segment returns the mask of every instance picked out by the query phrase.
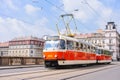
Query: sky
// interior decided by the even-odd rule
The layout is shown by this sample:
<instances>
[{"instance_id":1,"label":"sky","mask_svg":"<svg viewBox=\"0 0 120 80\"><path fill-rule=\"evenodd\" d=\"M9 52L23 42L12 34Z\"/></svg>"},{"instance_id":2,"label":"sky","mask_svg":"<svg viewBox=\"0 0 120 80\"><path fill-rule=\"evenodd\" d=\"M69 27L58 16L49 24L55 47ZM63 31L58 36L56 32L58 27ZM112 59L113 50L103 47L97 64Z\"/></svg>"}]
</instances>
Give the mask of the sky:
<instances>
[{"instance_id":1,"label":"sky","mask_svg":"<svg viewBox=\"0 0 120 80\"><path fill-rule=\"evenodd\" d=\"M67 14L73 14L74 16L77 27L77 32L80 33L89 33L94 32L98 29L105 29L105 25L110 21L114 21L117 26L118 31L120 32L120 0L0 0L0 42L3 42L8 41L16 37L29 36L42 37L45 35L57 35L58 33L56 27L56 23L58 23L60 32L64 32L65 31L65 27L63 26L60 18L59 17L60 15ZM71 25L73 24L72 22L70 27L71 31L74 31L75 30L75 26Z\"/></svg>"}]
</instances>

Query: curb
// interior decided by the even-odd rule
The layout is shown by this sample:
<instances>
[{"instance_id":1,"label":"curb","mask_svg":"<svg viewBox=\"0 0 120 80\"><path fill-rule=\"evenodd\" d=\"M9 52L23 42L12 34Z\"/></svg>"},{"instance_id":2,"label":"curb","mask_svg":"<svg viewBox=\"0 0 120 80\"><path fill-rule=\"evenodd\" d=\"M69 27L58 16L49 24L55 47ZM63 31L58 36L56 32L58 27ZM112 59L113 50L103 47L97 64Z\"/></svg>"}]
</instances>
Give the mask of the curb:
<instances>
[{"instance_id":1,"label":"curb","mask_svg":"<svg viewBox=\"0 0 120 80\"><path fill-rule=\"evenodd\" d=\"M44 67L44 65L28 65L24 66L6 66L8 67L4 66L4 68L2 65L2 69L0 66L0 70L11 69L15 69L22 68L26 68L39 67Z\"/></svg>"}]
</instances>

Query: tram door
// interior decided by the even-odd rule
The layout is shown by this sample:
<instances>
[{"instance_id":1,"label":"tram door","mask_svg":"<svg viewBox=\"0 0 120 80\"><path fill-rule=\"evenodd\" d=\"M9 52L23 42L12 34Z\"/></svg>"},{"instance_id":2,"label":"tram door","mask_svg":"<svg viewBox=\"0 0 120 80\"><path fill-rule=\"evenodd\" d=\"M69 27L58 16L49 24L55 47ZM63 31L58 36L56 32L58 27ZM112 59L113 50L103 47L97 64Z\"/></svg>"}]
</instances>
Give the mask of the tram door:
<instances>
[{"instance_id":1,"label":"tram door","mask_svg":"<svg viewBox=\"0 0 120 80\"><path fill-rule=\"evenodd\" d=\"M74 42L69 40L67 40L66 43L66 50L67 48L66 52L65 57L67 60L73 60L74 58Z\"/></svg>"}]
</instances>

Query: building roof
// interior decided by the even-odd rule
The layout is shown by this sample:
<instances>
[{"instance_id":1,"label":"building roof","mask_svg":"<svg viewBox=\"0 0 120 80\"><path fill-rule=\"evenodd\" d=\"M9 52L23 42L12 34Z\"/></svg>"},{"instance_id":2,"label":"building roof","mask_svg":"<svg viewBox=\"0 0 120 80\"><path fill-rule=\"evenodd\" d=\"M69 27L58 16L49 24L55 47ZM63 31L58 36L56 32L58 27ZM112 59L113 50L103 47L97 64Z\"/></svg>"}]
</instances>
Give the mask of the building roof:
<instances>
[{"instance_id":1,"label":"building roof","mask_svg":"<svg viewBox=\"0 0 120 80\"><path fill-rule=\"evenodd\" d=\"M26 36L28 37L18 37L11 40L11 41L15 41L26 40L34 40L45 41L41 38L30 36Z\"/></svg>"},{"instance_id":2,"label":"building roof","mask_svg":"<svg viewBox=\"0 0 120 80\"><path fill-rule=\"evenodd\" d=\"M77 34L76 33L75 38L83 38L92 37L94 35L91 33L87 33L83 34Z\"/></svg>"},{"instance_id":3,"label":"building roof","mask_svg":"<svg viewBox=\"0 0 120 80\"><path fill-rule=\"evenodd\" d=\"M2 42L1 44L0 42L0 47L8 47L9 46L9 42Z\"/></svg>"}]
</instances>

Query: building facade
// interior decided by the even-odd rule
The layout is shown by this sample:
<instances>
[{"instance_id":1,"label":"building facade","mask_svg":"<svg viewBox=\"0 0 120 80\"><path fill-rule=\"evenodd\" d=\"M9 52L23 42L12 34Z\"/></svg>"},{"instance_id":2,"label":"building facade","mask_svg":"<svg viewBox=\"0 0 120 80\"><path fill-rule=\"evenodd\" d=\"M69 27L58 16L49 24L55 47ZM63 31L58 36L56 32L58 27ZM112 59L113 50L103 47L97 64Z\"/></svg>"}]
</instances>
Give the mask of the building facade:
<instances>
[{"instance_id":1,"label":"building facade","mask_svg":"<svg viewBox=\"0 0 120 80\"><path fill-rule=\"evenodd\" d=\"M104 31L105 39L105 44L106 44L105 48L113 51L113 59L115 59L115 60L119 58L120 58L120 46L119 48L120 44L120 35L117 30L116 26L114 22L108 22L108 25L107 23L106 27Z\"/></svg>"},{"instance_id":2,"label":"building facade","mask_svg":"<svg viewBox=\"0 0 120 80\"><path fill-rule=\"evenodd\" d=\"M9 44L9 42L2 42L4 43L0 43L0 56L8 56Z\"/></svg>"},{"instance_id":3,"label":"building facade","mask_svg":"<svg viewBox=\"0 0 120 80\"><path fill-rule=\"evenodd\" d=\"M9 48L8 55L11 56L26 57L42 57L42 53L44 44L44 40L42 39L41 39L34 37L18 37L20 38L16 38L10 41L9 42Z\"/></svg>"},{"instance_id":4,"label":"building facade","mask_svg":"<svg viewBox=\"0 0 120 80\"><path fill-rule=\"evenodd\" d=\"M78 34L75 36L75 37L79 39L87 42L90 43L94 44L96 46L102 47L109 50L113 51L112 57L114 60L119 59L120 59L120 35L117 30L116 26L114 22L108 22L106 26L105 30L99 29L100 30L96 30L98 31L94 33Z\"/></svg>"},{"instance_id":5,"label":"building facade","mask_svg":"<svg viewBox=\"0 0 120 80\"><path fill-rule=\"evenodd\" d=\"M103 35L103 31L99 32L97 31L96 33L92 33L80 34L76 35L75 37L79 39L80 40L90 43L94 44L95 46L104 47L105 46L104 42L105 36Z\"/></svg>"}]
</instances>

